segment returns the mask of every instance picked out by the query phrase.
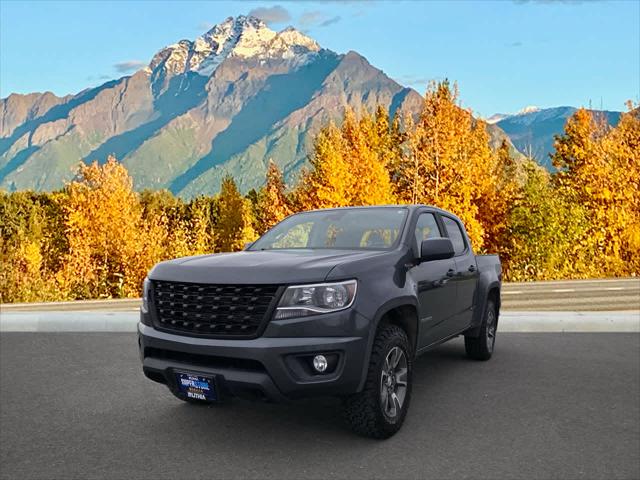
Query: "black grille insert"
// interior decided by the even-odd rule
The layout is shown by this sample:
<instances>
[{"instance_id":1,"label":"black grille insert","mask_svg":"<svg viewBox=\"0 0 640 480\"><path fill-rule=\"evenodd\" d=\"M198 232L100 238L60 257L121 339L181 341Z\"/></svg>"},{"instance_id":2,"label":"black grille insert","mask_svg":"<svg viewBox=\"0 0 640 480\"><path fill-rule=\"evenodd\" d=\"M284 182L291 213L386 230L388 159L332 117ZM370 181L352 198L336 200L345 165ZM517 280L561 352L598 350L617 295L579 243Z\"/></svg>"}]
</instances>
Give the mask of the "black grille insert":
<instances>
[{"instance_id":1,"label":"black grille insert","mask_svg":"<svg viewBox=\"0 0 640 480\"><path fill-rule=\"evenodd\" d=\"M256 336L273 306L278 288L278 285L225 285L162 281L153 281L153 300L157 327L187 334L229 337L251 337Z\"/></svg>"},{"instance_id":2,"label":"black grille insert","mask_svg":"<svg viewBox=\"0 0 640 480\"><path fill-rule=\"evenodd\" d=\"M219 368L265 372L265 367L259 361L250 359L244 359L197 354L154 348L149 347L144 348L144 358L148 357L168 360L172 360L197 366L201 366Z\"/></svg>"}]
</instances>

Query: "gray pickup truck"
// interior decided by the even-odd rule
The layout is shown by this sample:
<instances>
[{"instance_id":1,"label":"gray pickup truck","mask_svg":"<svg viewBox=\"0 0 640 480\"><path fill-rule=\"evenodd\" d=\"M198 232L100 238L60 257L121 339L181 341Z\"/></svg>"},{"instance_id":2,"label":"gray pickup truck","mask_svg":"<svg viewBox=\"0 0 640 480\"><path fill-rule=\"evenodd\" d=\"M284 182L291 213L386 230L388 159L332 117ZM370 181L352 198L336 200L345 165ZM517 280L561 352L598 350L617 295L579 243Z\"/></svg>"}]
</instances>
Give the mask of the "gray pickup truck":
<instances>
[{"instance_id":1,"label":"gray pickup truck","mask_svg":"<svg viewBox=\"0 0 640 480\"><path fill-rule=\"evenodd\" d=\"M300 213L286 218L241 252L187 257L156 264L145 281L138 341L145 376L166 385L177 398L190 403L210 404L234 395L278 402L308 396L336 395L343 399L346 422L358 433L375 438L388 438L400 429L410 404L414 359L434 346L463 334L467 356L477 360L488 360L493 354L500 306L501 268L497 255L474 255L462 222L453 214L427 205L327 209Z\"/></svg>"}]
</instances>

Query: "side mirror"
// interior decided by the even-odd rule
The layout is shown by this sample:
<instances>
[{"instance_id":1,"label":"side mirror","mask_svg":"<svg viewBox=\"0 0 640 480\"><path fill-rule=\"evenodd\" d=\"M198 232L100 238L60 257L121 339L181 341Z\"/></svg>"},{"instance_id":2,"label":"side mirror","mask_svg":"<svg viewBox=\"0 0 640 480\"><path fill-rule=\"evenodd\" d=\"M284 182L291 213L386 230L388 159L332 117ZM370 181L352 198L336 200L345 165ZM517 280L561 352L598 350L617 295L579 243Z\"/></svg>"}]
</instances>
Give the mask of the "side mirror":
<instances>
[{"instance_id":1,"label":"side mirror","mask_svg":"<svg viewBox=\"0 0 640 480\"><path fill-rule=\"evenodd\" d=\"M421 252L420 256L422 261L438 260L452 258L454 255L454 250L452 242L449 238L433 238L422 241L421 246Z\"/></svg>"},{"instance_id":2,"label":"side mirror","mask_svg":"<svg viewBox=\"0 0 640 480\"><path fill-rule=\"evenodd\" d=\"M254 242L246 242L244 245L244 246L243 250L247 250L252 246Z\"/></svg>"}]
</instances>

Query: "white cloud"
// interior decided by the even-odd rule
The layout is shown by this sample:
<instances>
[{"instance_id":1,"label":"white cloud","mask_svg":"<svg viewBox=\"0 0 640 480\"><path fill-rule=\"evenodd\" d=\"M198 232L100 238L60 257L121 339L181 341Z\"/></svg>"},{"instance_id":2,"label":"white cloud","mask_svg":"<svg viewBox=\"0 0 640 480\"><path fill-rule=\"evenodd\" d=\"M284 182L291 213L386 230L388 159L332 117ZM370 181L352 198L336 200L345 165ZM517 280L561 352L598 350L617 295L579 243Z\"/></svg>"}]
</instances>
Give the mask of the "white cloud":
<instances>
[{"instance_id":1,"label":"white cloud","mask_svg":"<svg viewBox=\"0 0 640 480\"><path fill-rule=\"evenodd\" d=\"M337 23L341 20L341 16L330 16L323 12L319 11L307 11L302 13L299 19L299 23L303 28L320 27L326 27L333 24Z\"/></svg>"},{"instance_id":2,"label":"white cloud","mask_svg":"<svg viewBox=\"0 0 640 480\"><path fill-rule=\"evenodd\" d=\"M267 24L276 23L282 23L287 22L291 20L291 15L286 9L279 5L276 5L271 7L260 7L253 9L249 12L249 15L256 17L262 20Z\"/></svg>"},{"instance_id":3,"label":"white cloud","mask_svg":"<svg viewBox=\"0 0 640 480\"><path fill-rule=\"evenodd\" d=\"M402 85L410 86L418 88L426 88L429 83L433 78L422 76L415 75L411 74L400 75L395 77L395 80Z\"/></svg>"},{"instance_id":4,"label":"white cloud","mask_svg":"<svg viewBox=\"0 0 640 480\"><path fill-rule=\"evenodd\" d=\"M139 60L130 60L128 61L121 62L114 64L114 68L121 73L129 73L140 69L146 66L148 62L144 62Z\"/></svg>"}]
</instances>

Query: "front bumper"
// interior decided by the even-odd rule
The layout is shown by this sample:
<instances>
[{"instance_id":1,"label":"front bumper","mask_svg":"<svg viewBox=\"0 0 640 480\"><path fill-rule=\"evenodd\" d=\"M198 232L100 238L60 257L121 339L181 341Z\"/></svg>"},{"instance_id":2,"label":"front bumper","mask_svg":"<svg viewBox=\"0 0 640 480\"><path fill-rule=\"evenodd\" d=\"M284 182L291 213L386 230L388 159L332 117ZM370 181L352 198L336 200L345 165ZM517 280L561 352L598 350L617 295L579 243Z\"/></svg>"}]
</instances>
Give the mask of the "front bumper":
<instances>
[{"instance_id":1,"label":"front bumper","mask_svg":"<svg viewBox=\"0 0 640 480\"><path fill-rule=\"evenodd\" d=\"M164 332L140 322L138 326L140 354L145 375L155 381L165 384L175 392L175 370L186 370L215 376L217 387L222 396L228 395L280 401L307 396L334 395L344 395L357 392L366 371L367 328L368 321L352 311L294 320L271 322L261 337L247 340L202 338ZM304 367L310 356L321 353L338 356L333 372L325 374L315 374L309 369Z\"/></svg>"}]
</instances>

